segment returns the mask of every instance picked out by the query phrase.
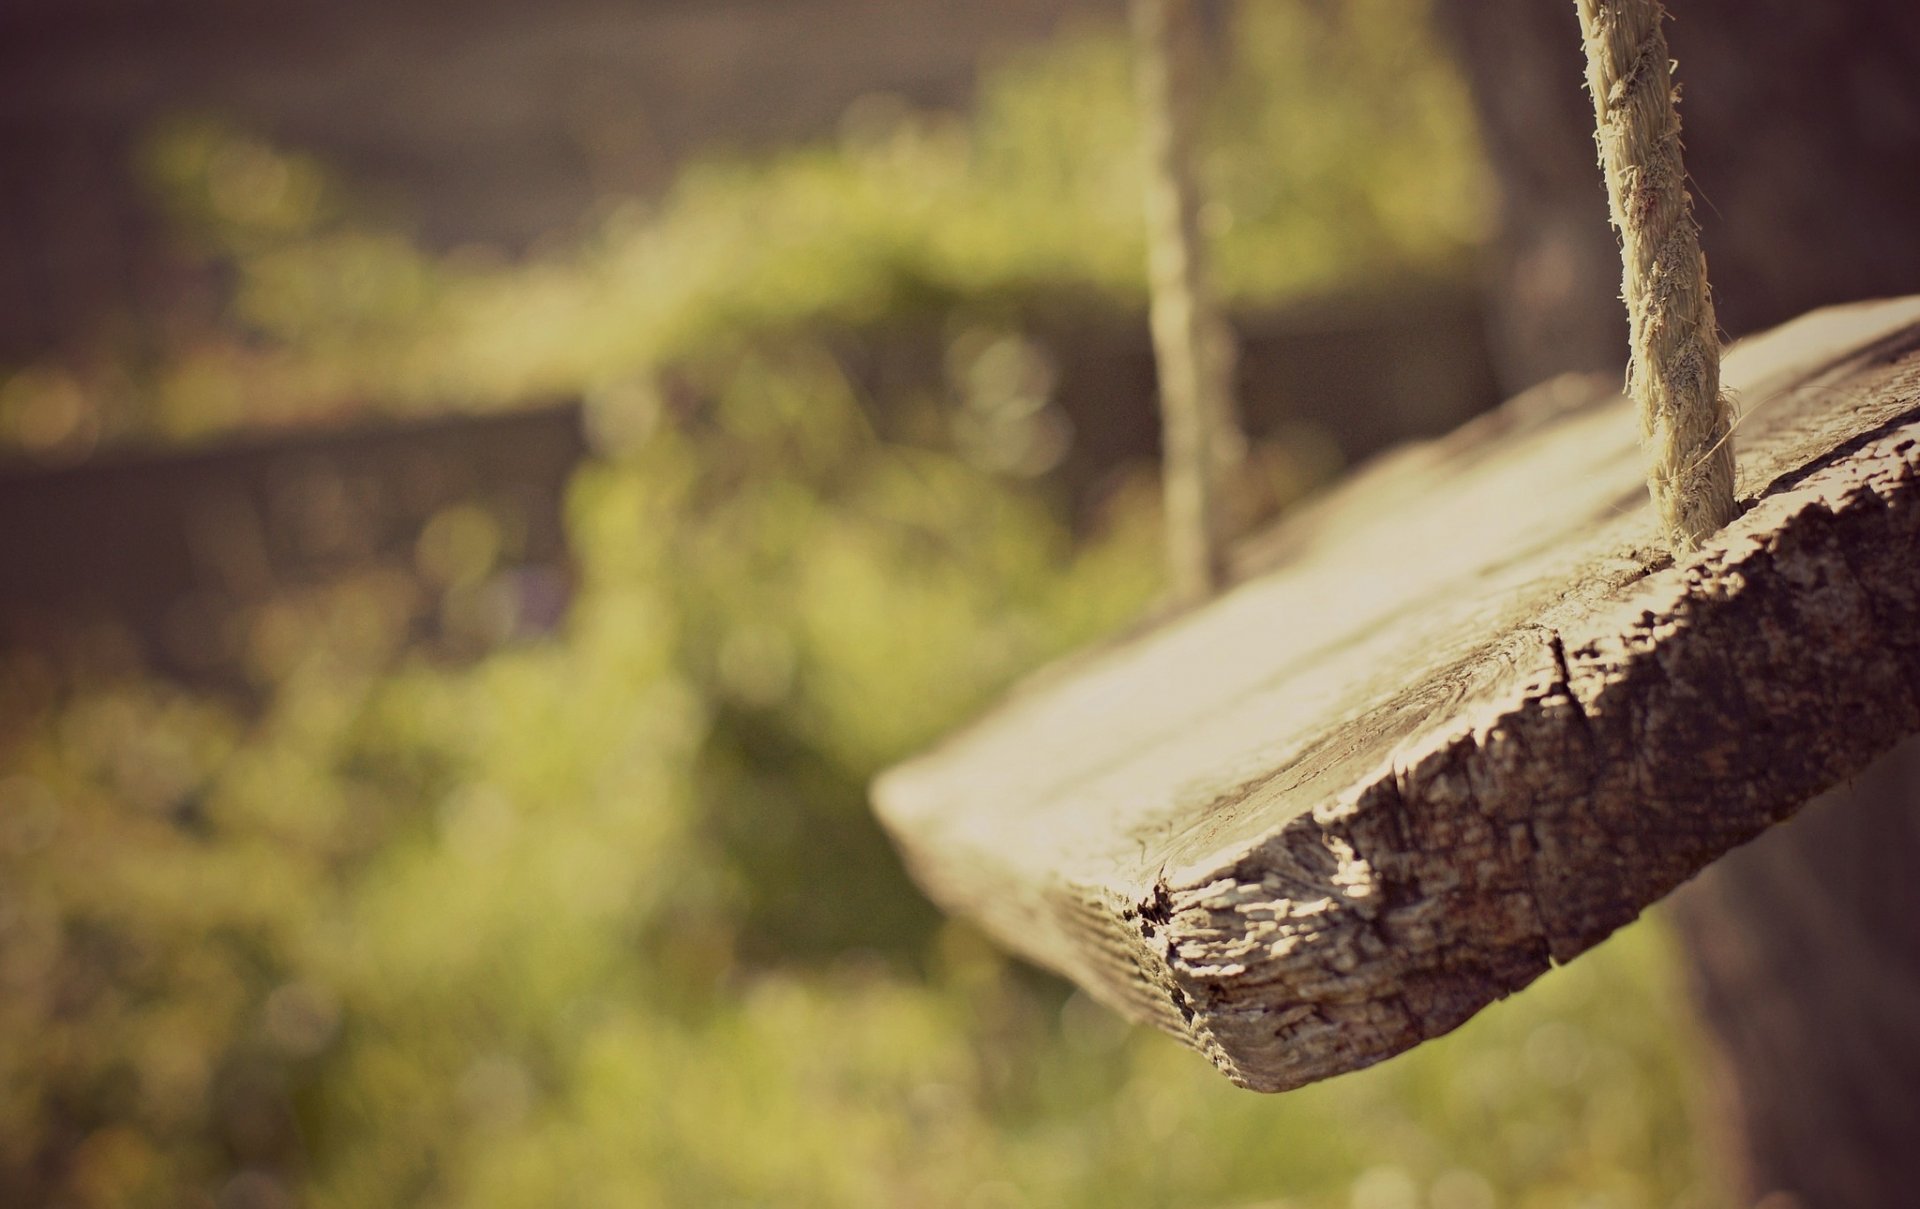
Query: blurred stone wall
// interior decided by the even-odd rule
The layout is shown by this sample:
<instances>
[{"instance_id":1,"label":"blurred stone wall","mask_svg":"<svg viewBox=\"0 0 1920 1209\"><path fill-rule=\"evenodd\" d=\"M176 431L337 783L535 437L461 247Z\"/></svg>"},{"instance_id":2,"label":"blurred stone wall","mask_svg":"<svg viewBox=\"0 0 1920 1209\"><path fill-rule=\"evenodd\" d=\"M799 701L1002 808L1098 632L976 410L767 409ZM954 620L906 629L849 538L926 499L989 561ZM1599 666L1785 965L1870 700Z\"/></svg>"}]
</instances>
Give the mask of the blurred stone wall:
<instances>
[{"instance_id":1,"label":"blurred stone wall","mask_svg":"<svg viewBox=\"0 0 1920 1209\"><path fill-rule=\"evenodd\" d=\"M248 666L284 602L329 592L379 604L410 644L457 658L558 624L572 596L571 560L564 520L565 484L592 450L580 405L569 403L330 431L271 432L186 451L108 454L67 467L0 462L0 652L110 644L134 662L197 682L244 685L265 670ZM1478 298L1462 290L1431 288L1369 298L1323 299L1235 316L1249 428L1289 449L1307 481L1405 438L1443 434L1496 399ZM1067 443L1046 474L1076 524L1096 523L1106 495L1155 454L1159 435L1151 348L1144 317L1135 310L1070 298L1032 300L1022 326L1025 355ZM867 399L914 398L948 392L948 334L938 322L906 320L876 332L827 337L833 354Z\"/></svg>"},{"instance_id":2,"label":"blurred stone wall","mask_svg":"<svg viewBox=\"0 0 1920 1209\"><path fill-rule=\"evenodd\" d=\"M242 688L272 682L313 643L313 627L325 625L362 631L348 638L385 651L408 645L453 658L477 654L508 640L546 633L561 621L572 590L572 570L563 517L566 481L587 451L578 405L557 404L500 415L464 416L341 432L284 433L187 452L115 455L57 469L0 465L0 653L30 651L114 670L146 666L195 682Z\"/></svg>"},{"instance_id":3,"label":"blurred stone wall","mask_svg":"<svg viewBox=\"0 0 1920 1209\"><path fill-rule=\"evenodd\" d=\"M161 234L128 161L137 140L171 114L213 113L322 159L435 248L477 243L516 251L589 218L597 198L656 192L690 151L816 137L830 132L851 100L891 92L923 106L954 106L968 100L980 61L1050 34L1065 20L1119 13L1119 0L556 0L543 4L498 0L9 0L0 5L0 365L35 353L142 299L164 295L168 270Z\"/></svg>"}]
</instances>

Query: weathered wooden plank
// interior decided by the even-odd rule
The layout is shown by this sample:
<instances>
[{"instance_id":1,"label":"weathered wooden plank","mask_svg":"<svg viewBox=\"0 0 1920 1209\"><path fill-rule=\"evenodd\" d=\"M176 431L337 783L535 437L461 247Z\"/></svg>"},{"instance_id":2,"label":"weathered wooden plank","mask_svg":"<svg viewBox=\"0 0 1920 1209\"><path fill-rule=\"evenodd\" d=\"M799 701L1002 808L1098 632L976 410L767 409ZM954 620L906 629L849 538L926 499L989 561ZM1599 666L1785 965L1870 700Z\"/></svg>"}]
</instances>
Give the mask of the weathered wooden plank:
<instances>
[{"instance_id":1,"label":"weathered wooden plank","mask_svg":"<svg viewBox=\"0 0 1920 1209\"><path fill-rule=\"evenodd\" d=\"M1386 456L1242 551L1242 582L1208 605L1043 673L975 726L879 780L876 805L917 875L938 901L1113 1005L1176 1033L1249 1088L1278 1091L1375 1062L1441 1033L1596 943L1718 855L1770 826L1920 725L1920 298L1820 312L1738 346L1725 372L1740 397L1739 520L1679 565L1657 553L1631 411L1606 383L1570 378L1535 389L1448 438Z\"/></svg>"}]
</instances>

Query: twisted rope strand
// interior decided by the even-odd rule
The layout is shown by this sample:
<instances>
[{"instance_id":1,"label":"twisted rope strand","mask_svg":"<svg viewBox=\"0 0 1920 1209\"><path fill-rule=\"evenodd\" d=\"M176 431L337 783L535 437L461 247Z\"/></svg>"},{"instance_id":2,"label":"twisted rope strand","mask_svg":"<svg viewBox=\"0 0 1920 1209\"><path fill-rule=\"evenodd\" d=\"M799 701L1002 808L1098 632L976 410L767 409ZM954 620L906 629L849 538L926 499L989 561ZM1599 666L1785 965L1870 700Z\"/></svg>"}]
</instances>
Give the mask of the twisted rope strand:
<instances>
[{"instance_id":1,"label":"twisted rope strand","mask_svg":"<svg viewBox=\"0 0 1920 1209\"><path fill-rule=\"evenodd\" d=\"M1596 110L1596 138L1606 179L1612 225L1621 235L1623 291L1630 327L1629 393L1638 407L1650 489L1665 537L1676 553L1690 551L1734 517L1733 411L1720 388L1717 328L1682 158L1676 87L1663 29L1665 10L1659 0L1576 0L1587 59L1587 82Z\"/></svg>"},{"instance_id":2,"label":"twisted rope strand","mask_svg":"<svg viewBox=\"0 0 1920 1209\"><path fill-rule=\"evenodd\" d=\"M1175 598L1189 603L1203 599L1226 583L1228 549L1235 523L1229 496L1246 448L1233 391L1233 345L1209 270L1200 222L1202 200L1195 157L1207 71L1196 0L1132 0L1139 98L1148 160L1145 203L1149 257L1150 319L1158 376L1163 435L1165 517L1170 574Z\"/></svg>"}]
</instances>

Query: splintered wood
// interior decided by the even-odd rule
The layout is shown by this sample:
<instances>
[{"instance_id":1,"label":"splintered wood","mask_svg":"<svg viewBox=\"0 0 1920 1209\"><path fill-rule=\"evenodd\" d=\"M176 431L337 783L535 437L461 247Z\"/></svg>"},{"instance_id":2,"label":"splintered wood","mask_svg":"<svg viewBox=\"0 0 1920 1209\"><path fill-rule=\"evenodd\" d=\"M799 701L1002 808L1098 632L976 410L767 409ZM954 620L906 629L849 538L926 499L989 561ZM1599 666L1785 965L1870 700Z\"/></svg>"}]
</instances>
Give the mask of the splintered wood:
<instances>
[{"instance_id":1,"label":"splintered wood","mask_svg":"<svg viewBox=\"0 0 1920 1209\"><path fill-rule=\"evenodd\" d=\"M1206 606L1041 674L975 726L879 780L877 807L917 876L940 903L1126 1013L1164 1026L1248 1088L1279 1091L1379 1061L1437 1035L1601 940L1726 850L1756 835L1920 726L1920 298L1819 312L1736 347L1724 370L1740 401L1738 488L1745 513L1677 565L1661 554L1629 406L1607 382L1570 378L1539 387L1447 438L1384 457L1241 551L1239 585Z\"/></svg>"}]
</instances>

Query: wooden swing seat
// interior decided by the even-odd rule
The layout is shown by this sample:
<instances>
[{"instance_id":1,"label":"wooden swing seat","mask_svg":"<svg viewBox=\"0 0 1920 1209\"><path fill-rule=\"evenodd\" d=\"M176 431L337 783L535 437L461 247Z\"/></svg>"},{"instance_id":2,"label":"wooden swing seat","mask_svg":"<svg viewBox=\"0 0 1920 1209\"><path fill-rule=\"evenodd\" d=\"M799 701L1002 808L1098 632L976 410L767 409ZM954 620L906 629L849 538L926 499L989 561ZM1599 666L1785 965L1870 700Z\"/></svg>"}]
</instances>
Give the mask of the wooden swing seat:
<instances>
[{"instance_id":1,"label":"wooden swing seat","mask_svg":"<svg viewBox=\"0 0 1920 1209\"><path fill-rule=\"evenodd\" d=\"M1204 606L1037 675L982 721L878 781L877 808L915 873L939 903L1119 1009L1178 1034L1243 1086L1277 1092L1374 1063L1437 1035L1594 945L1726 850L1752 838L1920 727L1920 297L1818 312L1735 347L1723 372L1744 413L1737 435L1740 517L1698 552L1673 563L1659 549L1631 407L1612 382L1570 377L1535 388L1446 438L1387 454L1236 552L1236 585Z\"/></svg>"}]
</instances>

